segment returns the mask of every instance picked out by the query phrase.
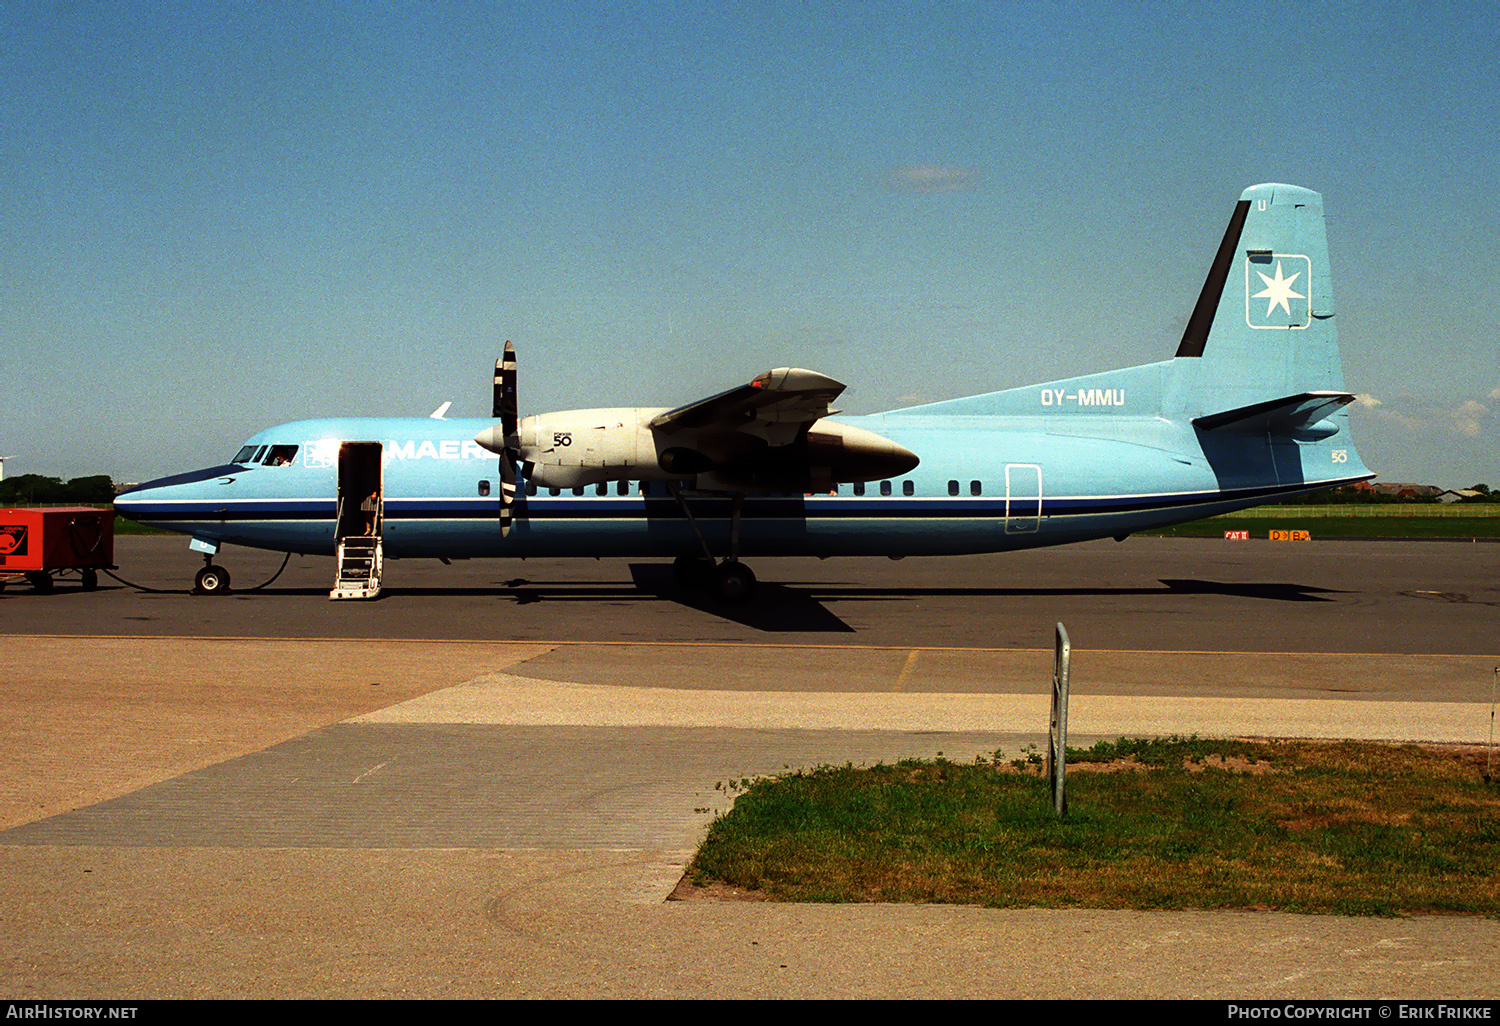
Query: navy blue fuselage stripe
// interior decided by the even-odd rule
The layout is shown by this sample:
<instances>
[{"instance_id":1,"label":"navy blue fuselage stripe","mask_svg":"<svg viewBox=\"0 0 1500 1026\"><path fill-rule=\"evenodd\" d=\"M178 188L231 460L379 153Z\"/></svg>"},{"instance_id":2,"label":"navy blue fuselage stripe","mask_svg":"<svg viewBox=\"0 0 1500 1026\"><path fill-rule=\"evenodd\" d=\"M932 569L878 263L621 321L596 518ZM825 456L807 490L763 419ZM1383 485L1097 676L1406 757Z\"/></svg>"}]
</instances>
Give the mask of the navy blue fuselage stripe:
<instances>
[{"instance_id":1,"label":"navy blue fuselage stripe","mask_svg":"<svg viewBox=\"0 0 1500 1026\"><path fill-rule=\"evenodd\" d=\"M228 464L197 470L157 479L141 484L120 493L116 498L121 498L147 489L195 483L222 477L232 477L247 472L247 466L236 464Z\"/></svg>"},{"instance_id":2,"label":"navy blue fuselage stripe","mask_svg":"<svg viewBox=\"0 0 1500 1026\"><path fill-rule=\"evenodd\" d=\"M863 520L893 518L958 520L1007 518L1007 502L1003 496L975 498L875 496L860 498L838 496L813 498L748 498L741 514L746 519ZM143 506L130 512L129 518L144 522L222 521L226 522L331 520L336 509L332 500L252 501L228 503L203 502ZM1122 514L1250 501L1309 489L1306 483L1233 492L1209 492L1178 495L1092 498L1043 498L1039 515L1044 517ZM561 497L530 497L517 505L517 514L533 521L566 521L634 519L681 520L681 510L671 498ZM386 521L494 519L495 502L475 499L437 500L391 498L384 504ZM732 500L718 497L693 497L689 505L699 519L728 519ZM1009 506L1013 516L1031 520L1038 515L1035 496L1011 498ZM1318 487L1332 487L1341 482L1313 483Z\"/></svg>"}]
</instances>

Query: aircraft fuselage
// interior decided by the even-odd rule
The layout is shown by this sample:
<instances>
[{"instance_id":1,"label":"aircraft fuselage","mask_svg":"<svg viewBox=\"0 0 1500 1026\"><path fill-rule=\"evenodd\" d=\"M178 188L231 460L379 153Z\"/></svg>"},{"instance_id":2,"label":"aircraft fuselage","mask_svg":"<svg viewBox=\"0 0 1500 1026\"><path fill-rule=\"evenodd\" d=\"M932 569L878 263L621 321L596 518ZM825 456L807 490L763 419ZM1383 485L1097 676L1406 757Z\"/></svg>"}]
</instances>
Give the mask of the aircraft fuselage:
<instances>
[{"instance_id":1,"label":"aircraft fuselage","mask_svg":"<svg viewBox=\"0 0 1500 1026\"><path fill-rule=\"evenodd\" d=\"M1214 458L1190 423L1124 413L1059 414L1054 408L1033 418L904 413L839 418L839 422L875 431L920 455L920 465L898 479L839 486L821 494L748 494L744 500L739 551L747 555L924 555L990 552L1107 537L1204 517L1367 476L1337 461L1335 436ZM508 538L497 530L497 458L472 441L492 421L479 419L355 418L291 422L256 434L245 447L297 446L289 465L230 464L170 478L120 497L118 506L129 517L208 541L314 554L334 553L338 446L345 441L379 442L382 448L385 552L389 557L674 556L697 549L691 526L662 482L614 482L569 489L532 488L518 500L523 512ZM710 546L727 545L731 501L727 495L689 492L686 497Z\"/></svg>"}]
</instances>

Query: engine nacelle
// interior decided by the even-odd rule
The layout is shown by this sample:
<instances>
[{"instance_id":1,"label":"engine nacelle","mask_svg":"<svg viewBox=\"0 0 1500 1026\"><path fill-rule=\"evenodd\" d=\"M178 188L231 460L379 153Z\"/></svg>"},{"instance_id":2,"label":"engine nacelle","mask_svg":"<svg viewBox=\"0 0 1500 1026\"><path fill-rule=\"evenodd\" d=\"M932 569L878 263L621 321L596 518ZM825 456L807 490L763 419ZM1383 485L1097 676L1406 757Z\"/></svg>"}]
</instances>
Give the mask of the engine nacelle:
<instances>
[{"instance_id":1,"label":"engine nacelle","mask_svg":"<svg viewBox=\"0 0 1500 1026\"><path fill-rule=\"evenodd\" d=\"M889 439L868 430L828 420L818 420L811 425L805 437L789 445L763 448L721 463L697 475L695 486L705 490L757 490L787 492L824 492L838 484L893 478L909 472L920 462L916 454Z\"/></svg>"},{"instance_id":2,"label":"engine nacelle","mask_svg":"<svg viewBox=\"0 0 1500 1026\"><path fill-rule=\"evenodd\" d=\"M523 418L518 425L519 452L523 461L529 465L528 479L544 487L575 487L619 480L663 479L675 476L661 468L655 439L648 424L663 408L615 408L553 412Z\"/></svg>"},{"instance_id":3,"label":"engine nacelle","mask_svg":"<svg viewBox=\"0 0 1500 1026\"><path fill-rule=\"evenodd\" d=\"M811 466L827 468L834 483L846 483L895 478L915 468L920 461L916 454L902 446L872 431L827 420L819 420L810 427L807 437L808 462Z\"/></svg>"},{"instance_id":4,"label":"engine nacelle","mask_svg":"<svg viewBox=\"0 0 1500 1026\"><path fill-rule=\"evenodd\" d=\"M517 426L518 453L530 481L545 487L572 488L619 480L693 480L698 488L785 491L824 491L835 484L898 477L920 462L913 452L873 432L828 420L814 421L804 436L784 445L769 445L765 439L715 424L671 432L650 428L650 421L665 411L661 408L614 408L555 412L526 417ZM476 435L476 442L493 452L504 451L503 431L496 426Z\"/></svg>"}]
</instances>

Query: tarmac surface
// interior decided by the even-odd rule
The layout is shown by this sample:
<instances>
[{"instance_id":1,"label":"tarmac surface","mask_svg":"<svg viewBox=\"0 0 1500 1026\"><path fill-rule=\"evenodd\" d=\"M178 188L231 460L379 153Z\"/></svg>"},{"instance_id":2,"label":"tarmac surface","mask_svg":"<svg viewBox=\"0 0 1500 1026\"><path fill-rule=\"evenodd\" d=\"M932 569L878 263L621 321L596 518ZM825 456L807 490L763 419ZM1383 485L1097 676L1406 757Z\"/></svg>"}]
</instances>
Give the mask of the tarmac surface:
<instances>
[{"instance_id":1,"label":"tarmac surface","mask_svg":"<svg viewBox=\"0 0 1500 1026\"><path fill-rule=\"evenodd\" d=\"M942 754L955 759L1046 742L1053 623L1066 622L1074 647L1070 739L1177 733L1487 742L1500 646L1500 547L1444 543L1284 543L1138 539L990 557L917 561L753 561L764 585L756 605L732 610L676 589L662 565L580 561L454 564L389 562L381 600L330 604L331 560L297 558L264 590L281 557L230 548L221 558L238 590L223 598L184 595L200 562L179 538L119 538L119 575L163 592L60 585L47 597L13 584L0 601L0 995L11 999L206 997L901 997L1496 998L1500 985L1500 923L1458 916L1381 920L1260 913L1124 912L666 901L709 821L731 801L717 784L792 767Z\"/></svg>"}]
</instances>

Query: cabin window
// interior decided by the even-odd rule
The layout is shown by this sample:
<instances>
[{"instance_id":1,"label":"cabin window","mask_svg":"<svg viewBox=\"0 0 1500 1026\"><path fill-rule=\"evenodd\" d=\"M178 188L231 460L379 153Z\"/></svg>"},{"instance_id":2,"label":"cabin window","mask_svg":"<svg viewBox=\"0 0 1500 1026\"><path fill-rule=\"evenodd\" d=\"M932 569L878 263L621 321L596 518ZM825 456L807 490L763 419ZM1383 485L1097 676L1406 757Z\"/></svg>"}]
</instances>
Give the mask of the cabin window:
<instances>
[{"instance_id":1,"label":"cabin window","mask_svg":"<svg viewBox=\"0 0 1500 1026\"><path fill-rule=\"evenodd\" d=\"M491 482L485 478L478 481L477 492L480 497L488 497L491 493Z\"/></svg>"},{"instance_id":2,"label":"cabin window","mask_svg":"<svg viewBox=\"0 0 1500 1026\"><path fill-rule=\"evenodd\" d=\"M885 480L880 482L880 486L879 490L881 496L890 496L892 493L892 486L891 481Z\"/></svg>"},{"instance_id":3,"label":"cabin window","mask_svg":"<svg viewBox=\"0 0 1500 1026\"><path fill-rule=\"evenodd\" d=\"M527 481L525 485L525 494L528 496L535 496L538 490L536 484L531 481Z\"/></svg>"},{"instance_id":4,"label":"cabin window","mask_svg":"<svg viewBox=\"0 0 1500 1026\"><path fill-rule=\"evenodd\" d=\"M561 495L561 489L554 487L548 489L548 495L555 497Z\"/></svg>"},{"instance_id":5,"label":"cabin window","mask_svg":"<svg viewBox=\"0 0 1500 1026\"><path fill-rule=\"evenodd\" d=\"M580 496L584 495L584 488L581 486L577 486L572 489L572 494L575 496Z\"/></svg>"},{"instance_id":6,"label":"cabin window","mask_svg":"<svg viewBox=\"0 0 1500 1026\"><path fill-rule=\"evenodd\" d=\"M605 482L600 482L596 487L595 494L599 496L606 496L608 493L608 484Z\"/></svg>"},{"instance_id":7,"label":"cabin window","mask_svg":"<svg viewBox=\"0 0 1500 1026\"><path fill-rule=\"evenodd\" d=\"M617 483L616 494L619 496L628 496L629 492L629 482L623 480L618 482Z\"/></svg>"},{"instance_id":8,"label":"cabin window","mask_svg":"<svg viewBox=\"0 0 1500 1026\"><path fill-rule=\"evenodd\" d=\"M853 494L856 496L864 496L865 492L865 482L857 482L853 484Z\"/></svg>"},{"instance_id":9,"label":"cabin window","mask_svg":"<svg viewBox=\"0 0 1500 1026\"><path fill-rule=\"evenodd\" d=\"M292 464L297 454L298 446L294 445L272 445L264 460L264 464L268 466L287 466Z\"/></svg>"},{"instance_id":10,"label":"cabin window","mask_svg":"<svg viewBox=\"0 0 1500 1026\"><path fill-rule=\"evenodd\" d=\"M905 480L902 484L902 494L905 496L913 496L915 490L913 481L909 480Z\"/></svg>"},{"instance_id":11,"label":"cabin window","mask_svg":"<svg viewBox=\"0 0 1500 1026\"><path fill-rule=\"evenodd\" d=\"M950 480L948 483L948 496L958 496L960 488L958 480Z\"/></svg>"},{"instance_id":12,"label":"cabin window","mask_svg":"<svg viewBox=\"0 0 1500 1026\"><path fill-rule=\"evenodd\" d=\"M972 480L970 483L970 496L982 496L982 483L978 480Z\"/></svg>"}]
</instances>

